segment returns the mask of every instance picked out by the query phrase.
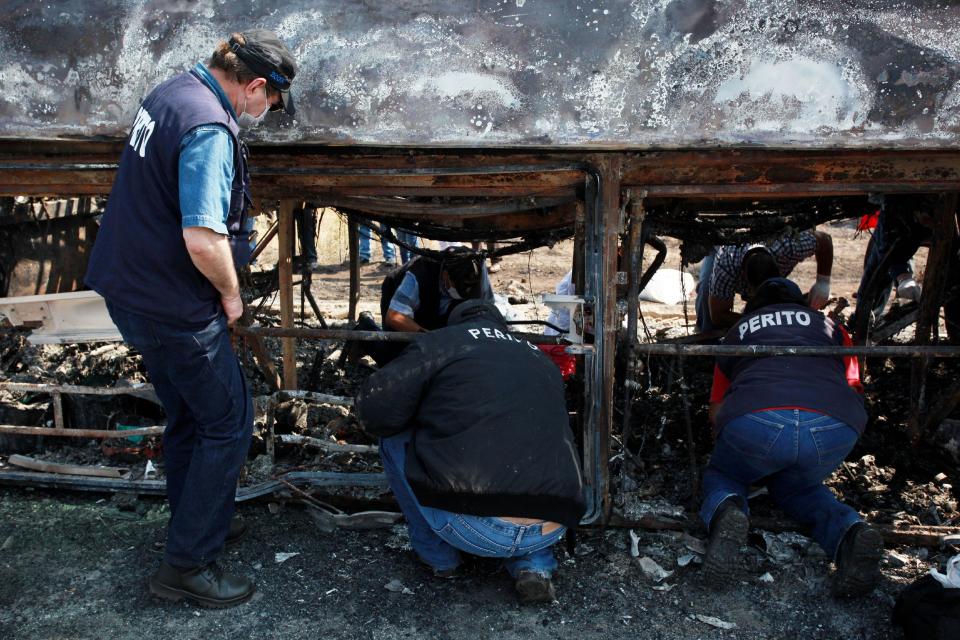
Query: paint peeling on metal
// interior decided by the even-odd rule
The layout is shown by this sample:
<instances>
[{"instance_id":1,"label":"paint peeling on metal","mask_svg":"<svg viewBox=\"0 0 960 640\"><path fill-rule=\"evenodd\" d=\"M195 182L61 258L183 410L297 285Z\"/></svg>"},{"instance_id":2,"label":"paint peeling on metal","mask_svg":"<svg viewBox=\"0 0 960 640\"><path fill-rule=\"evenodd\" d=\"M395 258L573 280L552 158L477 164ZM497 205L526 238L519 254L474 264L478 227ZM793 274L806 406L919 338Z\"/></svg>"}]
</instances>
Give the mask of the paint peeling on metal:
<instances>
[{"instance_id":1,"label":"paint peeling on metal","mask_svg":"<svg viewBox=\"0 0 960 640\"><path fill-rule=\"evenodd\" d=\"M713 0L648 0L560 3L547 0L397 0L387 3L322 0L62 0L45 3L11 0L0 17L0 137L22 139L125 137L142 97L156 84L208 56L219 38L250 24L274 29L290 44L301 67L295 82L298 116L263 125L252 137L271 143L449 146L688 147L740 145L954 147L960 137L960 4L938 2L754 0L728 4Z\"/></svg>"}]
</instances>

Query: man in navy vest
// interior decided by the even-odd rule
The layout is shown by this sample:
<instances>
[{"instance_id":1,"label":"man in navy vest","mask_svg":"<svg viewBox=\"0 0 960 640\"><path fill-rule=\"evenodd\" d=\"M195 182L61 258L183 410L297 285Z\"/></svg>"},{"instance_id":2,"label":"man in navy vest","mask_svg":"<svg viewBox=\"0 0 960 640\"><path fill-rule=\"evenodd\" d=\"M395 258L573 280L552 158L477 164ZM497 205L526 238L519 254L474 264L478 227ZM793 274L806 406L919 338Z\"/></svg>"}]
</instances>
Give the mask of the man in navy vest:
<instances>
[{"instance_id":1,"label":"man in navy vest","mask_svg":"<svg viewBox=\"0 0 960 640\"><path fill-rule=\"evenodd\" d=\"M86 283L106 299L111 316L127 343L141 353L148 374L169 419L163 438L168 497L171 513L164 561L149 582L153 594L175 600L186 598L204 606L227 607L249 600L256 588L248 578L226 574L215 564L226 543L240 539L244 525L232 522L236 484L252 435L253 410L248 387L230 343L228 329L244 312L235 267L249 247L247 209L251 201L245 147L238 137L240 127L257 125L269 111L295 111L289 91L296 69L290 50L270 31L254 30L232 35L229 41L220 43L207 65L201 64L159 85L143 101L126 144L88 268Z\"/></svg>"},{"instance_id":2,"label":"man in navy vest","mask_svg":"<svg viewBox=\"0 0 960 640\"><path fill-rule=\"evenodd\" d=\"M739 549L745 544L749 525L747 495L750 485L765 484L778 508L812 530L812 537L834 561L837 569L830 589L835 596L858 596L871 591L879 579L882 542L879 532L865 523L854 509L841 503L823 483L843 461L863 431L867 422L856 356L721 356L716 359L710 414L717 442L703 477L704 502L699 514L711 533L703 568L706 579L716 587L735 583L740 570ZM777 276L758 284L748 282L752 294L743 315L724 337L724 345L840 346L852 344L842 327L807 305L807 299L794 282Z\"/></svg>"}]
</instances>

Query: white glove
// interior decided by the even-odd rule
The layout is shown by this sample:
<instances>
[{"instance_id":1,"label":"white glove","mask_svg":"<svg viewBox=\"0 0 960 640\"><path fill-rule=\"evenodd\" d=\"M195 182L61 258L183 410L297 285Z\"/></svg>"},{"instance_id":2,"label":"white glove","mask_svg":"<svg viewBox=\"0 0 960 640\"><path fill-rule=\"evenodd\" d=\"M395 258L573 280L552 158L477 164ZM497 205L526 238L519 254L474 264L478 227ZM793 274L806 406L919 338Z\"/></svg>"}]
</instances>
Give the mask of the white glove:
<instances>
[{"instance_id":1,"label":"white glove","mask_svg":"<svg viewBox=\"0 0 960 640\"><path fill-rule=\"evenodd\" d=\"M811 308L818 310L822 309L826 305L830 295L830 275L817 275L815 283L811 289L809 295L809 304Z\"/></svg>"},{"instance_id":2,"label":"white glove","mask_svg":"<svg viewBox=\"0 0 960 640\"><path fill-rule=\"evenodd\" d=\"M899 280L897 284L897 298L915 302L919 302L921 295L921 289L915 280L911 275L906 275Z\"/></svg>"}]
</instances>

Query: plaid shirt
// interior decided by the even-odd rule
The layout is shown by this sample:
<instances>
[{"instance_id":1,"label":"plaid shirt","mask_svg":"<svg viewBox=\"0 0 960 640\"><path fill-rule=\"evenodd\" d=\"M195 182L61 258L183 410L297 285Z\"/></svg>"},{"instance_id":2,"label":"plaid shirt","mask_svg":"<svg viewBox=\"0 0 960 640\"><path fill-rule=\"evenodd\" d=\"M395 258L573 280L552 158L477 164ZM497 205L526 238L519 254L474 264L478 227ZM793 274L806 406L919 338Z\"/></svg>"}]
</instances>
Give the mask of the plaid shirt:
<instances>
[{"instance_id":1,"label":"plaid shirt","mask_svg":"<svg viewBox=\"0 0 960 640\"><path fill-rule=\"evenodd\" d=\"M743 259L748 250L757 245L741 245L717 246L715 260L710 280L709 293L719 300L733 300L736 294L746 293L746 281L742 273L742 265ZM782 277L787 277L797 264L815 253L817 241L812 229L796 234L788 234L778 239L767 247L777 262Z\"/></svg>"}]
</instances>

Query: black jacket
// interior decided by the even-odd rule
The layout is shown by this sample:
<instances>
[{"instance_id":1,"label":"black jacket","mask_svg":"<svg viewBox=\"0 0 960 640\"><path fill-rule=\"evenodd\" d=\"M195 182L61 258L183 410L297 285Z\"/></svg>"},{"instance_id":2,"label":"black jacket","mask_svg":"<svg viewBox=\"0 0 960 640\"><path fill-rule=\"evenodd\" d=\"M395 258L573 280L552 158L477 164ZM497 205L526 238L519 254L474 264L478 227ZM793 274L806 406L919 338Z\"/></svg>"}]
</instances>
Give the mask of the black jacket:
<instances>
[{"instance_id":1,"label":"black jacket","mask_svg":"<svg viewBox=\"0 0 960 640\"><path fill-rule=\"evenodd\" d=\"M410 345L397 360L368 377L358 394L355 407L359 420L370 434L387 437L408 429L416 430L406 458L406 477L422 505L470 515L540 518L575 527L585 511L581 473L565 406L563 383L557 367L535 346L511 335L494 305L471 299L451 313L450 326L423 335Z\"/></svg>"}]
</instances>

